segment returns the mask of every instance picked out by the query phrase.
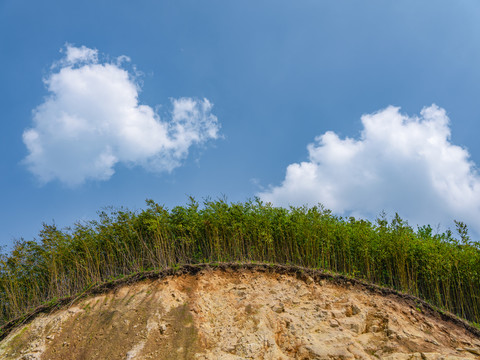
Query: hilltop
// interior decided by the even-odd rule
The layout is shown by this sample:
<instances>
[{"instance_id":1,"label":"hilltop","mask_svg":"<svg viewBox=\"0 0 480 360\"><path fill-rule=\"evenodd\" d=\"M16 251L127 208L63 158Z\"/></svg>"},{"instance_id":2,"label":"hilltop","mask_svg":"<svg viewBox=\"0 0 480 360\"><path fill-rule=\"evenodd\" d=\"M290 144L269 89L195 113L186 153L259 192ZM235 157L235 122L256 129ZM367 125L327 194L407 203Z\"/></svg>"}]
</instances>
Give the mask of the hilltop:
<instances>
[{"instance_id":1,"label":"hilltop","mask_svg":"<svg viewBox=\"0 0 480 360\"><path fill-rule=\"evenodd\" d=\"M0 358L5 359L131 359L338 359L433 359L477 359L480 355L480 331L452 315L437 311L425 302L415 297L343 276L291 266L243 264L219 264L187 266L163 271L146 272L95 287L81 297L66 299L61 307L52 306L39 309L30 321L14 329L0 344Z\"/></svg>"},{"instance_id":2,"label":"hilltop","mask_svg":"<svg viewBox=\"0 0 480 360\"><path fill-rule=\"evenodd\" d=\"M202 206L191 197L189 204L168 209L148 199L147 209L135 212L124 209L109 209L99 212L98 220L76 223L71 227L60 229L53 224L45 224L36 239L16 241L10 254L0 254L0 337L3 325L48 302L82 293L92 286L134 273L192 264L219 262L255 262L302 266L342 274L408 293L480 325L480 242L471 239L465 224L457 221L458 238L450 230L436 234L429 225L419 226L415 229L397 215L390 220L383 214L374 222L352 217L344 218L334 215L322 206L290 208L274 207L257 199L241 203L205 200Z\"/></svg>"}]
</instances>

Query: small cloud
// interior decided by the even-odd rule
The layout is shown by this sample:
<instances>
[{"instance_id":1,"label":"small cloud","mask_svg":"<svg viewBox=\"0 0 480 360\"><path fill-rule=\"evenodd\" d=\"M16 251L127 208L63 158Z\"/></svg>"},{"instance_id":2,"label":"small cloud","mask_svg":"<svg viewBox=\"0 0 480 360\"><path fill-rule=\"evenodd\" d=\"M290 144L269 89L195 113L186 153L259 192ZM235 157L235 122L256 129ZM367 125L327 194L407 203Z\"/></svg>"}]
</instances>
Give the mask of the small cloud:
<instances>
[{"instance_id":1,"label":"small cloud","mask_svg":"<svg viewBox=\"0 0 480 360\"><path fill-rule=\"evenodd\" d=\"M171 100L170 119L164 120L151 106L139 104L138 95L140 86L136 80L136 75L129 72L121 65L130 58L122 55L113 62L99 61L97 50L67 44L62 60L54 64L52 71L44 81L50 95L33 112L33 126L23 132L23 140L29 152L23 163L43 184L56 179L70 186L80 185L87 180L108 180L114 173L115 164L122 163L132 166L138 165L155 172L169 172L178 167L187 156L191 147L219 137L219 124L216 116L211 113L212 105L208 99L179 98Z\"/></svg>"},{"instance_id":2,"label":"small cloud","mask_svg":"<svg viewBox=\"0 0 480 360\"><path fill-rule=\"evenodd\" d=\"M258 178L251 178L250 181L251 184L256 188L262 191L266 190L264 186L263 186Z\"/></svg>"},{"instance_id":3,"label":"small cloud","mask_svg":"<svg viewBox=\"0 0 480 360\"><path fill-rule=\"evenodd\" d=\"M98 63L98 50L88 48L84 46L79 47L75 47L68 44L66 46L66 52L65 61L67 64L74 65L80 63Z\"/></svg>"},{"instance_id":4,"label":"small cloud","mask_svg":"<svg viewBox=\"0 0 480 360\"><path fill-rule=\"evenodd\" d=\"M341 215L352 215L374 219L383 209L390 214L397 212L412 224L451 224L455 218L471 225L476 232L480 234L480 178L467 150L451 143L449 121L444 109L433 105L423 109L419 116L410 117L400 113L400 108L391 106L378 112L361 116L363 129L358 139L347 138L343 139L333 132L327 132L315 138L315 142L308 145L308 161L288 165L282 185L272 186L258 194L262 200L285 206L321 203Z\"/></svg>"}]
</instances>

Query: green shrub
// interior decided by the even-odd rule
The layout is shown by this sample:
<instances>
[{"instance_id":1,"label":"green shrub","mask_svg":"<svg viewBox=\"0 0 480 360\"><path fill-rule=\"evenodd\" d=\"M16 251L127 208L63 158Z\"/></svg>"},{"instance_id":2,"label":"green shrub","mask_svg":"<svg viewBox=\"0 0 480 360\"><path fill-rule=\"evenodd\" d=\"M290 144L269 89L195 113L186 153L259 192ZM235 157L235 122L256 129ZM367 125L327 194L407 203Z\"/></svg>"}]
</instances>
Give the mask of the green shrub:
<instances>
[{"instance_id":1,"label":"green shrub","mask_svg":"<svg viewBox=\"0 0 480 360\"><path fill-rule=\"evenodd\" d=\"M147 200L147 208L137 213L124 209L108 209L99 213L98 220L75 224L72 228L60 230L54 225L45 224L36 241L17 240L11 253L0 256L0 325L49 300L77 294L91 285L149 269L159 269L192 263L213 262L258 262L292 264L342 273L410 293L476 323L480 323L480 245L469 238L466 224L456 222L460 240L455 239L450 231L434 235L431 226L419 227L416 231L397 215L389 222L383 214L373 223L366 220L338 217L322 206L282 208L263 203L258 198L241 203L229 203L224 199L203 201L202 206L192 198L187 204L169 210L151 200Z\"/></svg>"}]
</instances>

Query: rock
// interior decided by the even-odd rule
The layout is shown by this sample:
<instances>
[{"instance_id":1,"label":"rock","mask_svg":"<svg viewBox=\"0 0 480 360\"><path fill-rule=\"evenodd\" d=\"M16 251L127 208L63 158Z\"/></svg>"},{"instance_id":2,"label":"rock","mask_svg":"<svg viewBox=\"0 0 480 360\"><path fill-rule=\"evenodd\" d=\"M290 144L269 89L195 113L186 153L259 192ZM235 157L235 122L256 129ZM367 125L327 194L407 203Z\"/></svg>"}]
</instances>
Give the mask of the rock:
<instances>
[{"instance_id":1,"label":"rock","mask_svg":"<svg viewBox=\"0 0 480 360\"><path fill-rule=\"evenodd\" d=\"M297 294L298 297L302 298L306 296L310 295L310 291L307 290L307 289L304 289L300 290Z\"/></svg>"},{"instance_id":2,"label":"rock","mask_svg":"<svg viewBox=\"0 0 480 360\"><path fill-rule=\"evenodd\" d=\"M425 338L425 341L435 345L438 346L439 346L439 343L434 339L427 338L426 340Z\"/></svg>"},{"instance_id":3,"label":"rock","mask_svg":"<svg viewBox=\"0 0 480 360\"><path fill-rule=\"evenodd\" d=\"M337 310L333 310L329 313L331 313L332 317L338 319L343 318L345 317L345 313L343 311Z\"/></svg>"},{"instance_id":4,"label":"rock","mask_svg":"<svg viewBox=\"0 0 480 360\"><path fill-rule=\"evenodd\" d=\"M338 321L334 319L330 320L329 323L330 327L337 328L335 327L339 327L339 325L340 325Z\"/></svg>"},{"instance_id":5,"label":"rock","mask_svg":"<svg viewBox=\"0 0 480 360\"><path fill-rule=\"evenodd\" d=\"M280 304L274 304L276 305L272 306L272 310L277 313L281 313L285 311L285 308L283 303L278 303Z\"/></svg>"},{"instance_id":6,"label":"rock","mask_svg":"<svg viewBox=\"0 0 480 360\"><path fill-rule=\"evenodd\" d=\"M480 356L480 349L471 348L467 347L465 347L464 350L469 352L475 355L476 355Z\"/></svg>"},{"instance_id":7,"label":"rock","mask_svg":"<svg viewBox=\"0 0 480 360\"><path fill-rule=\"evenodd\" d=\"M380 330L379 326L375 325L372 325L369 330L371 331L369 332L376 333Z\"/></svg>"},{"instance_id":8,"label":"rock","mask_svg":"<svg viewBox=\"0 0 480 360\"><path fill-rule=\"evenodd\" d=\"M360 308L356 305L354 305L356 304L352 305L351 310L352 308L352 314L355 315L360 314L361 312Z\"/></svg>"}]
</instances>

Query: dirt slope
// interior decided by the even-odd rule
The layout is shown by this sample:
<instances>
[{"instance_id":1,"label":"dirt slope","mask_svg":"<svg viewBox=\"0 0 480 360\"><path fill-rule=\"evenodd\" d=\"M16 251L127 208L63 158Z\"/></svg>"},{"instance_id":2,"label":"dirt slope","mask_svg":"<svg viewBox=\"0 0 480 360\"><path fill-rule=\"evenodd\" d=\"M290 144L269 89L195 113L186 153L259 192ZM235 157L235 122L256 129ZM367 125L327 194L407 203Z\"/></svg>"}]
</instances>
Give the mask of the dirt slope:
<instances>
[{"instance_id":1,"label":"dirt slope","mask_svg":"<svg viewBox=\"0 0 480 360\"><path fill-rule=\"evenodd\" d=\"M13 330L0 344L0 359L193 359L432 359L480 359L480 336L460 321L451 321L416 299L387 292L352 281L313 273L307 274L282 268L252 267L213 269L203 268L192 273L148 279L132 284L123 284L102 294L91 295L62 309L38 315L29 323Z\"/></svg>"}]
</instances>

